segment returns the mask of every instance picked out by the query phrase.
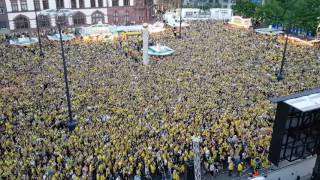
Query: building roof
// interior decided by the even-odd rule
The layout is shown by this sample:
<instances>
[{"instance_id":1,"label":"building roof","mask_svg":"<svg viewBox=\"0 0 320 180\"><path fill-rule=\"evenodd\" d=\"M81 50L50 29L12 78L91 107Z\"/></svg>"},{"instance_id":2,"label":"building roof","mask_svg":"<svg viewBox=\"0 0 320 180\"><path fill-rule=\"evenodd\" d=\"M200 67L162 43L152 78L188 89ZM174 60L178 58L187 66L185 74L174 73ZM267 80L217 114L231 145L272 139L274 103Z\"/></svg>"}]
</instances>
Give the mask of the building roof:
<instances>
[{"instance_id":1,"label":"building roof","mask_svg":"<svg viewBox=\"0 0 320 180\"><path fill-rule=\"evenodd\" d=\"M320 108L320 88L315 89L309 90L287 96L277 97L269 99L274 103L283 102L303 112L304 112Z\"/></svg>"}]
</instances>

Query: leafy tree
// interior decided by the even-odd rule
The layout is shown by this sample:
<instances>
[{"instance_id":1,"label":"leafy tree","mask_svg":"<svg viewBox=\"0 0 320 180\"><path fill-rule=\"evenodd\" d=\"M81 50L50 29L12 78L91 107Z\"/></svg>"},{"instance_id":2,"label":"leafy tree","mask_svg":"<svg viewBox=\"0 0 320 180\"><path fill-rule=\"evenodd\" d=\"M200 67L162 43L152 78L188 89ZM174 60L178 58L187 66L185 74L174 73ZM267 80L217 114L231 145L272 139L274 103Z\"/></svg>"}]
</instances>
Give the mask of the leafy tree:
<instances>
[{"instance_id":1,"label":"leafy tree","mask_svg":"<svg viewBox=\"0 0 320 180\"><path fill-rule=\"evenodd\" d=\"M318 25L318 17L320 17L320 1L318 0L300 0L296 2L294 6L294 12L292 15L292 17L294 21L292 24L295 26L301 27L309 31L315 32L316 29Z\"/></svg>"},{"instance_id":2,"label":"leafy tree","mask_svg":"<svg viewBox=\"0 0 320 180\"><path fill-rule=\"evenodd\" d=\"M253 3L249 0L236 0L236 4L232 6L233 12L234 10L234 14L247 18L255 18L256 16L256 11L258 7L258 5L254 3Z\"/></svg>"},{"instance_id":3,"label":"leafy tree","mask_svg":"<svg viewBox=\"0 0 320 180\"><path fill-rule=\"evenodd\" d=\"M304 28L305 31L311 31L315 32L318 22L318 17L320 17L320 0L267 0L265 4L257 10L256 15L266 24L281 23L284 29L285 33L288 34L288 30L293 27ZM288 35L287 34L284 48L282 58L281 67L277 76L278 80L282 80L284 77L283 71L285 63L288 38Z\"/></svg>"},{"instance_id":4,"label":"leafy tree","mask_svg":"<svg viewBox=\"0 0 320 180\"><path fill-rule=\"evenodd\" d=\"M317 18L320 17L320 0L267 0L265 4L260 8L256 11L257 16L260 17L265 24L281 23L286 30L292 27L298 27L303 28L308 31L315 31L317 26L318 22Z\"/></svg>"}]
</instances>

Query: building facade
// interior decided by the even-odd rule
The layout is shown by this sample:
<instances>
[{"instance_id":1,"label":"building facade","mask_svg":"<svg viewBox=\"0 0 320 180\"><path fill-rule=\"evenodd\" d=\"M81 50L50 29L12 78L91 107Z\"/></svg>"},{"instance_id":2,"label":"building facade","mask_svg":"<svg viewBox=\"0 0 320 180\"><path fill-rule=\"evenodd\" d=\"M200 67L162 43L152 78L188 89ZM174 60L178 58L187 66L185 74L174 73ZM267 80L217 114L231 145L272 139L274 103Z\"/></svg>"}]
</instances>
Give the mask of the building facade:
<instances>
[{"instance_id":1,"label":"building facade","mask_svg":"<svg viewBox=\"0 0 320 180\"><path fill-rule=\"evenodd\" d=\"M69 9L73 11L73 16L60 19L65 25L74 27L95 24L100 22L105 23L116 24L141 23L149 20L151 16L151 10L147 9L152 7L152 1L148 0L4 0L7 10L8 23L10 30L23 30L32 28L36 28L36 12L38 12L38 25L42 28L46 28L55 27L57 19L54 17L39 15L39 11L47 9L57 9L61 8L65 9Z\"/></svg>"},{"instance_id":2,"label":"building facade","mask_svg":"<svg viewBox=\"0 0 320 180\"><path fill-rule=\"evenodd\" d=\"M122 25L148 22L153 19L154 13L154 4L152 0L112 0L111 6L108 9L108 19L110 24L118 24Z\"/></svg>"},{"instance_id":3,"label":"building facade","mask_svg":"<svg viewBox=\"0 0 320 180\"><path fill-rule=\"evenodd\" d=\"M8 28L8 17L7 13L5 0L0 0L0 29L3 28Z\"/></svg>"}]
</instances>

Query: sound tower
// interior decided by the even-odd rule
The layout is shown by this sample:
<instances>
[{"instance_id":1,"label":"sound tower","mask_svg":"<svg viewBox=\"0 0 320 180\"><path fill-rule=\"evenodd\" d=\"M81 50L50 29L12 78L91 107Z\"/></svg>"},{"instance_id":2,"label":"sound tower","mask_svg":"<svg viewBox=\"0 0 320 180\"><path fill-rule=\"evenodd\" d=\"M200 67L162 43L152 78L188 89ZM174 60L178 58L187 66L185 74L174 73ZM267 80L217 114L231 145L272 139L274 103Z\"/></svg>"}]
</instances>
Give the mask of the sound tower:
<instances>
[{"instance_id":1,"label":"sound tower","mask_svg":"<svg viewBox=\"0 0 320 180\"><path fill-rule=\"evenodd\" d=\"M318 158L319 160L320 134L320 89L314 89L316 90L306 91L301 93L279 98L274 98L270 101L277 103L277 109L273 129L272 138L270 146L268 159L278 167L279 162L286 160L290 162L294 161L298 159L303 159L311 155L318 154Z\"/></svg>"}]
</instances>

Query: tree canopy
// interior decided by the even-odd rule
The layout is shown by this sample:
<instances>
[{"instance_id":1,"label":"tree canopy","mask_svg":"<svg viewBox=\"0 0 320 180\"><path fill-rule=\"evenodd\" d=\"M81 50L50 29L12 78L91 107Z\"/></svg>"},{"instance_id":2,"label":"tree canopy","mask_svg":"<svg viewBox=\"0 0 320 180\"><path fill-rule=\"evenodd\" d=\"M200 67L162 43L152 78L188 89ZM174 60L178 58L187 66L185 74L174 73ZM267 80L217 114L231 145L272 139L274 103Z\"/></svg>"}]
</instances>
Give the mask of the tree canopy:
<instances>
[{"instance_id":1,"label":"tree canopy","mask_svg":"<svg viewBox=\"0 0 320 180\"><path fill-rule=\"evenodd\" d=\"M254 18L256 14L256 12L258 5L254 3L253 3L249 0L236 0L235 6L234 4L232 7L232 8L235 14L244 17L248 18L249 17Z\"/></svg>"},{"instance_id":2,"label":"tree canopy","mask_svg":"<svg viewBox=\"0 0 320 180\"><path fill-rule=\"evenodd\" d=\"M251 17L258 20L267 25L274 23L278 23L282 24L285 29L288 29L292 27L297 27L302 28L307 31L315 31L317 26L319 23L318 17L320 17L320 0L266 0L263 5L259 6L253 3L248 0L238 0L236 5L233 6L233 9L236 14L246 17Z\"/></svg>"}]
</instances>

